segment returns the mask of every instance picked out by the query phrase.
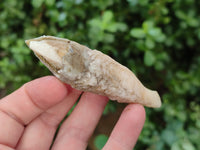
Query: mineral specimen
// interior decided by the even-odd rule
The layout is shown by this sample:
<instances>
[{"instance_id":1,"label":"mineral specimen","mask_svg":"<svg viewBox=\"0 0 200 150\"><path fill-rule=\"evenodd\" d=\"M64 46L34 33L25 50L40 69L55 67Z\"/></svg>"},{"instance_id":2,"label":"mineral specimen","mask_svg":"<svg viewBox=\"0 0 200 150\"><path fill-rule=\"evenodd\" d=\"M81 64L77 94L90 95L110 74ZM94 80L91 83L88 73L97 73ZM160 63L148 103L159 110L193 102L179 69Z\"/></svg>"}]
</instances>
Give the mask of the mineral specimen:
<instances>
[{"instance_id":1,"label":"mineral specimen","mask_svg":"<svg viewBox=\"0 0 200 150\"><path fill-rule=\"evenodd\" d=\"M40 60L43 64L47 66L52 73L59 79L64 82L71 85L74 88L78 89L82 91L87 91L102 95L108 96L112 100L117 100L118 102L131 103L138 103L148 107L161 107L161 101L159 96L157 92L150 90L143 86L141 82L137 78L128 68L120 64L114 60L110 57L97 50L92 50L87 47L82 45L78 43L67 39L59 38L51 36L43 36L34 39L26 40L26 44L33 50L35 54Z\"/></svg>"}]
</instances>

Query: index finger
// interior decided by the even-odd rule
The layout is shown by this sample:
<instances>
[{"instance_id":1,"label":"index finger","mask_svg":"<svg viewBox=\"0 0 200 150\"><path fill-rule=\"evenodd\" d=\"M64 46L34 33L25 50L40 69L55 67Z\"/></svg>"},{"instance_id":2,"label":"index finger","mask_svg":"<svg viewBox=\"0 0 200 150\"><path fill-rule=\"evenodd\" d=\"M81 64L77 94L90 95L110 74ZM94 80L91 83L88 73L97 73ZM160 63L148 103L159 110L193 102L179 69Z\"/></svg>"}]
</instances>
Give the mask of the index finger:
<instances>
[{"instance_id":1,"label":"index finger","mask_svg":"<svg viewBox=\"0 0 200 150\"><path fill-rule=\"evenodd\" d=\"M6 145L13 147L16 145L22 133L23 133L24 125L26 125L43 112L48 108L58 103L62 100L64 99L67 94L67 90L66 86L53 76L47 76L49 77L45 77L37 79L26 84L16 91L1 100L0 101L0 124L1 128L0 133L0 143Z\"/></svg>"}]
</instances>

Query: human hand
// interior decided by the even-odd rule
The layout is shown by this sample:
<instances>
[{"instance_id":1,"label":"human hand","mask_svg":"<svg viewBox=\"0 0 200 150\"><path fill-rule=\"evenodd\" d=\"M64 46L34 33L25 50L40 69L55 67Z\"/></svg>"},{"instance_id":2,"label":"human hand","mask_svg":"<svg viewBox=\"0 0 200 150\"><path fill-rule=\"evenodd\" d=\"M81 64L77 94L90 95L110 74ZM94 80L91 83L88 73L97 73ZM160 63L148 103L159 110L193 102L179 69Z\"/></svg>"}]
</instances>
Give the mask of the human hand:
<instances>
[{"instance_id":1,"label":"human hand","mask_svg":"<svg viewBox=\"0 0 200 150\"><path fill-rule=\"evenodd\" d=\"M40 78L26 84L16 91L0 100L0 150L48 150L50 147L57 128L61 121L76 101L82 92L72 88L68 85L62 83L54 77L49 76L47 77ZM78 103L71 115L65 120L60 129L51 150L61 150L65 149L70 150L77 150L86 149L88 140L92 134L100 118L105 106L108 102L108 98L87 92L85 92ZM104 150L132 150L142 129L145 119L145 112L144 107L138 104L129 104L122 113L107 142L103 149Z\"/></svg>"}]
</instances>

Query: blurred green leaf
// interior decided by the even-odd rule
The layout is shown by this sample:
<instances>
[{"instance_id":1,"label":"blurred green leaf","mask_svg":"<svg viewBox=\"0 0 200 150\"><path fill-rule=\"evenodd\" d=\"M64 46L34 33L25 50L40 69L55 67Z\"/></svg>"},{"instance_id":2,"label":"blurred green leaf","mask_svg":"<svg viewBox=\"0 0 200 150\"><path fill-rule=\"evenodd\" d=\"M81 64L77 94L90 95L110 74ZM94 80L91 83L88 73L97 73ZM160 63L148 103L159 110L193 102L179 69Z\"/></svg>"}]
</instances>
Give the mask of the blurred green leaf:
<instances>
[{"instance_id":1,"label":"blurred green leaf","mask_svg":"<svg viewBox=\"0 0 200 150\"><path fill-rule=\"evenodd\" d=\"M142 27L145 33L149 33L147 32L152 29L154 26L154 22L153 22L149 20L148 21L144 21L142 25Z\"/></svg>"},{"instance_id":2,"label":"blurred green leaf","mask_svg":"<svg viewBox=\"0 0 200 150\"><path fill-rule=\"evenodd\" d=\"M144 38L145 36L145 31L144 33L143 29L139 28L133 28L130 32L131 36L135 37L136 38Z\"/></svg>"},{"instance_id":3,"label":"blurred green leaf","mask_svg":"<svg viewBox=\"0 0 200 150\"><path fill-rule=\"evenodd\" d=\"M178 18L183 19L185 19L187 17L185 13L184 12L180 10L176 10L175 14Z\"/></svg>"},{"instance_id":4,"label":"blurred green leaf","mask_svg":"<svg viewBox=\"0 0 200 150\"><path fill-rule=\"evenodd\" d=\"M96 135L94 142L95 145L98 150L101 150L107 141L108 140L108 136L104 135L105 134L101 134L97 136Z\"/></svg>"},{"instance_id":5,"label":"blurred green leaf","mask_svg":"<svg viewBox=\"0 0 200 150\"><path fill-rule=\"evenodd\" d=\"M147 38L145 41L145 44L148 49L153 49L155 47L155 43L151 38Z\"/></svg>"},{"instance_id":6,"label":"blurred green leaf","mask_svg":"<svg viewBox=\"0 0 200 150\"><path fill-rule=\"evenodd\" d=\"M158 37L161 35L161 29L159 28L151 28L148 32L150 36L151 36L156 39Z\"/></svg>"},{"instance_id":7,"label":"blurred green leaf","mask_svg":"<svg viewBox=\"0 0 200 150\"><path fill-rule=\"evenodd\" d=\"M45 4L48 6L53 6L55 4L55 0L45 0Z\"/></svg>"},{"instance_id":8,"label":"blurred green leaf","mask_svg":"<svg viewBox=\"0 0 200 150\"><path fill-rule=\"evenodd\" d=\"M149 0L139 0L139 3L144 6L148 4Z\"/></svg>"},{"instance_id":9,"label":"blurred green leaf","mask_svg":"<svg viewBox=\"0 0 200 150\"><path fill-rule=\"evenodd\" d=\"M162 136L162 138L169 146L173 144L177 139L177 138L174 132L170 130L164 130L162 133L161 138Z\"/></svg>"},{"instance_id":10,"label":"blurred green leaf","mask_svg":"<svg viewBox=\"0 0 200 150\"><path fill-rule=\"evenodd\" d=\"M127 3L128 1L130 5L133 6L137 5L138 4L138 0L127 0Z\"/></svg>"},{"instance_id":11,"label":"blurred green leaf","mask_svg":"<svg viewBox=\"0 0 200 150\"><path fill-rule=\"evenodd\" d=\"M37 8L41 7L41 6L44 1L45 0L31 0L32 4L33 7Z\"/></svg>"},{"instance_id":12,"label":"blurred green leaf","mask_svg":"<svg viewBox=\"0 0 200 150\"><path fill-rule=\"evenodd\" d=\"M155 64L155 69L159 71L164 69L165 66L164 65L161 61L157 61Z\"/></svg>"},{"instance_id":13,"label":"blurred green leaf","mask_svg":"<svg viewBox=\"0 0 200 150\"><path fill-rule=\"evenodd\" d=\"M146 66L151 66L155 63L156 59L153 53L154 52L148 51L146 51L144 57L144 62Z\"/></svg>"},{"instance_id":14,"label":"blurred green leaf","mask_svg":"<svg viewBox=\"0 0 200 150\"><path fill-rule=\"evenodd\" d=\"M81 4L84 0L75 0L76 5L77 4Z\"/></svg>"},{"instance_id":15,"label":"blurred green leaf","mask_svg":"<svg viewBox=\"0 0 200 150\"><path fill-rule=\"evenodd\" d=\"M112 12L108 10L104 12L102 17L94 18L88 21L88 23L90 27L89 37L91 40L91 44L92 46L96 46L98 43L102 41L106 43L110 43L114 41L115 37L111 34L106 32L112 32L114 33L118 31L124 32L127 28L126 24L125 24L121 22L116 22L114 19L114 17L113 12ZM96 37L95 39L93 38Z\"/></svg>"},{"instance_id":16,"label":"blurred green leaf","mask_svg":"<svg viewBox=\"0 0 200 150\"><path fill-rule=\"evenodd\" d=\"M103 114L105 115L116 111L115 103L113 101L109 101L104 110Z\"/></svg>"},{"instance_id":17,"label":"blurred green leaf","mask_svg":"<svg viewBox=\"0 0 200 150\"><path fill-rule=\"evenodd\" d=\"M171 150L196 150L194 146L187 140L179 140L179 141L173 144Z\"/></svg>"},{"instance_id":18,"label":"blurred green leaf","mask_svg":"<svg viewBox=\"0 0 200 150\"><path fill-rule=\"evenodd\" d=\"M110 11L105 11L103 14L102 19L103 23L107 24L108 23L113 19L113 13Z\"/></svg>"},{"instance_id":19,"label":"blurred green leaf","mask_svg":"<svg viewBox=\"0 0 200 150\"><path fill-rule=\"evenodd\" d=\"M67 16L66 12L63 12L59 14L58 20L61 21L65 21Z\"/></svg>"}]
</instances>

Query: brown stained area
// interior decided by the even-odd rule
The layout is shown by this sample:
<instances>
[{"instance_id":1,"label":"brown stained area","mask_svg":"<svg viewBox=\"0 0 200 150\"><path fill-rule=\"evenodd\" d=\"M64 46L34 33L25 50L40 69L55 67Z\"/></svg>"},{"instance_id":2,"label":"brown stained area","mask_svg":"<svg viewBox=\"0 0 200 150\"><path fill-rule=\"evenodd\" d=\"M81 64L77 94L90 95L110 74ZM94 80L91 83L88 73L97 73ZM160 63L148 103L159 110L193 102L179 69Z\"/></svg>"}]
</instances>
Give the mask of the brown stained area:
<instances>
[{"instance_id":1,"label":"brown stained area","mask_svg":"<svg viewBox=\"0 0 200 150\"><path fill-rule=\"evenodd\" d=\"M83 57L81 52L80 54L80 48L77 49L77 48L72 45L71 48L73 51L69 57L71 65L79 71L82 72L86 69L85 65L84 61L85 62L84 58Z\"/></svg>"},{"instance_id":2,"label":"brown stained area","mask_svg":"<svg viewBox=\"0 0 200 150\"><path fill-rule=\"evenodd\" d=\"M66 55L67 52L68 54L69 48L69 42L56 40L52 40L48 39L49 40L43 40L49 45L50 45L55 48L55 49L57 53L61 58L65 55Z\"/></svg>"},{"instance_id":3,"label":"brown stained area","mask_svg":"<svg viewBox=\"0 0 200 150\"><path fill-rule=\"evenodd\" d=\"M74 45L74 44L69 41L57 40L45 39L44 41L49 45L55 48L56 51L58 55L62 58L64 57L69 64L75 69L80 72L83 72L85 69L84 62L81 52L80 54L80 49L83 47L78 47Z\"/></svg>"}]
</instances>

